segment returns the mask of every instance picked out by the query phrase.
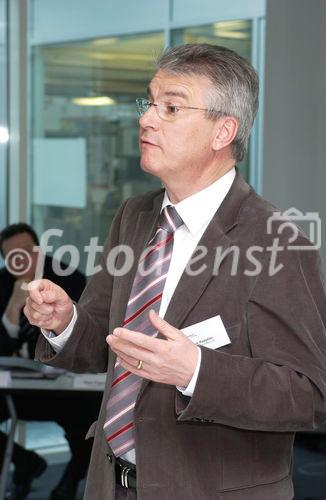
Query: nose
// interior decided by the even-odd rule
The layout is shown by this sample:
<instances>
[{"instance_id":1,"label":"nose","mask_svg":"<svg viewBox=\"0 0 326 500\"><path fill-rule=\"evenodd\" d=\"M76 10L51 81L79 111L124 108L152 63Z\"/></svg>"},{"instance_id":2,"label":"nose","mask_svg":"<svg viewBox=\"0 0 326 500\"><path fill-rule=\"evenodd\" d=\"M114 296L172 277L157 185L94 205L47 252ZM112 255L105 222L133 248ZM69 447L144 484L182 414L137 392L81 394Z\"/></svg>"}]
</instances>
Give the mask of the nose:
<instances>
[{"instance_id":1,"label":"nose","mask_svg":"<svg viewBox=\"0 0 326 500\"><path fill-rule=\"evenodd\" d=\"M158 129L160 124L160 119L157 112L156 108L157 107L153 105L149 107L149 108L139 119L139 124L141 128L149 128Z\"/></svg>"}]
</instances>

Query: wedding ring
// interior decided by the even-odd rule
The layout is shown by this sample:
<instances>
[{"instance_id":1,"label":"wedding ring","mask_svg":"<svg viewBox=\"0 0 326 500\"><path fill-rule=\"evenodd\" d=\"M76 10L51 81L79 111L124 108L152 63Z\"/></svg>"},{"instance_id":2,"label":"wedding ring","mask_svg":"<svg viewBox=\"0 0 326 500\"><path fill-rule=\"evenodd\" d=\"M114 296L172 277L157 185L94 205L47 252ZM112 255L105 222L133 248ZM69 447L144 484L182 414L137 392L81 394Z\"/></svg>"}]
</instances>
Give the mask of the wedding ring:
<instances>
[{"instance_id":1,"label":"wedding ring","mask_svg":"<svg viewBox=\"0 0 326 500\"><path fill-rule=\"evenodd\" d=\"M141 361L140 359L139 362L137 366L137 369L140 370L141 370L143 363L142 359Z\"/></svg>"}]
</instances>

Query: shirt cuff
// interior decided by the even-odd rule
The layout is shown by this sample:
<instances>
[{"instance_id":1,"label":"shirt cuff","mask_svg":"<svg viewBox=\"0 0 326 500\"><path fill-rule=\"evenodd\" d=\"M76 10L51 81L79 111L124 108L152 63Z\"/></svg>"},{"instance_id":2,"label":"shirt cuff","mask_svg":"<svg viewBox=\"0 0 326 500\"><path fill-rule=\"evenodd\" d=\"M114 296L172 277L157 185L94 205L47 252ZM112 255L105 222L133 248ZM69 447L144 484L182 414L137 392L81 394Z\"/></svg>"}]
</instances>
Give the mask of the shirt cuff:
<instances>
[{"instance_id":1,"label":"shirt cuff","mask_svg":"<svg viewBox=\"0 0 326 500\"><path fill-rule=\"evenodd\" d=\"M1 319L4 326L8 334L11 338L18 338L19 330L20 330L20 326L13 323L9 320L5 314L4 313Z\"/></svg>"},{"instance_id":2,"label":"shirt cuff","mask_svg":"<svg viewBox=\"0 0 326 500\"><path fill-rule=\"evenodd\" d=\"M41 329L41 331L44 336L50 344L56 353L59 353L63 349L71 334L73 330L75 324L77 320L77 310L75 305L73 305L73 316L69 324L66 328L61 334L57 335L52 331Z\"/></svg>"},{"instance_id":3,"label":"shirt cuff","mask_svg":"<svg viewBox=\"0 0 326 500\"><path fill-rule=\"evenodd\" d=\"M201 349L197 346L198 352L198 358L196 368L192 377L187 387L186 388L182 387L176 386L177 388L183 395L191 397L192 396L195 389L200 368L202 355L201 354Z\"/></svg>"}]
</instances>

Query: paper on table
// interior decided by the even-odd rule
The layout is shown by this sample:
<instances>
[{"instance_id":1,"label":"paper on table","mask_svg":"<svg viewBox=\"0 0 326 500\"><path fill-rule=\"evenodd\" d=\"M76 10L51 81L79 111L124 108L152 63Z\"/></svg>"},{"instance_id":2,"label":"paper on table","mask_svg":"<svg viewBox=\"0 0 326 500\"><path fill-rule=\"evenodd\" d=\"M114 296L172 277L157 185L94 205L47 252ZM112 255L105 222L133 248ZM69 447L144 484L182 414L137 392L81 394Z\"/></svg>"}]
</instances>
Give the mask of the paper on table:
<instances>
[{"instance_id":1,"label":"paper on table","mask_svg":"<svg viewBox=\"0 0 326 500\"><path fill-rule=\"evenodd\" d=\"M74 375L73 384L73 389L78 389L103 390L105 386L106 373L95 374L87 373L85 374L80 374Z\"/></svg>"},{"instance_id":2,"label":"paper on table","mask_svg":"<svg viewBox=\"0 0 326 500\"><path fill-rule=\"evenodd\" d=\"M10 371L0 371L0 387L4 388L6 387L10 387L12 383L12 380Z\"/></svg>"}]
</instances>

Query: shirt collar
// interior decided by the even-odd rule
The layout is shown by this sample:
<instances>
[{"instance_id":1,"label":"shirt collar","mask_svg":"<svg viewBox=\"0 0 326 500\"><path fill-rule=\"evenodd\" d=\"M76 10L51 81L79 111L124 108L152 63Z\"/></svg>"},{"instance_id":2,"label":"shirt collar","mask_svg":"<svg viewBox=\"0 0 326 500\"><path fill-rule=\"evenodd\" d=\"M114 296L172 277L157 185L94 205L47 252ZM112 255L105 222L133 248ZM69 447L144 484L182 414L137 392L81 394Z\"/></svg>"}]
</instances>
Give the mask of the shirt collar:
<instances>
[{"instance_id":1,"label":"shirt collar","mask_svg":"<svg viewBox=\"0 0 326 500\"><path fill-rule=\"evenodd\" d=\"M186 198L175 205L170 201L166 190L162 204L161 211L168 205L174 206L192 235L195 236L212 218L223 201L231 186L236 175L235 168L231 168L227 173L204 189Z\"/></svg>"}]
</instances>

